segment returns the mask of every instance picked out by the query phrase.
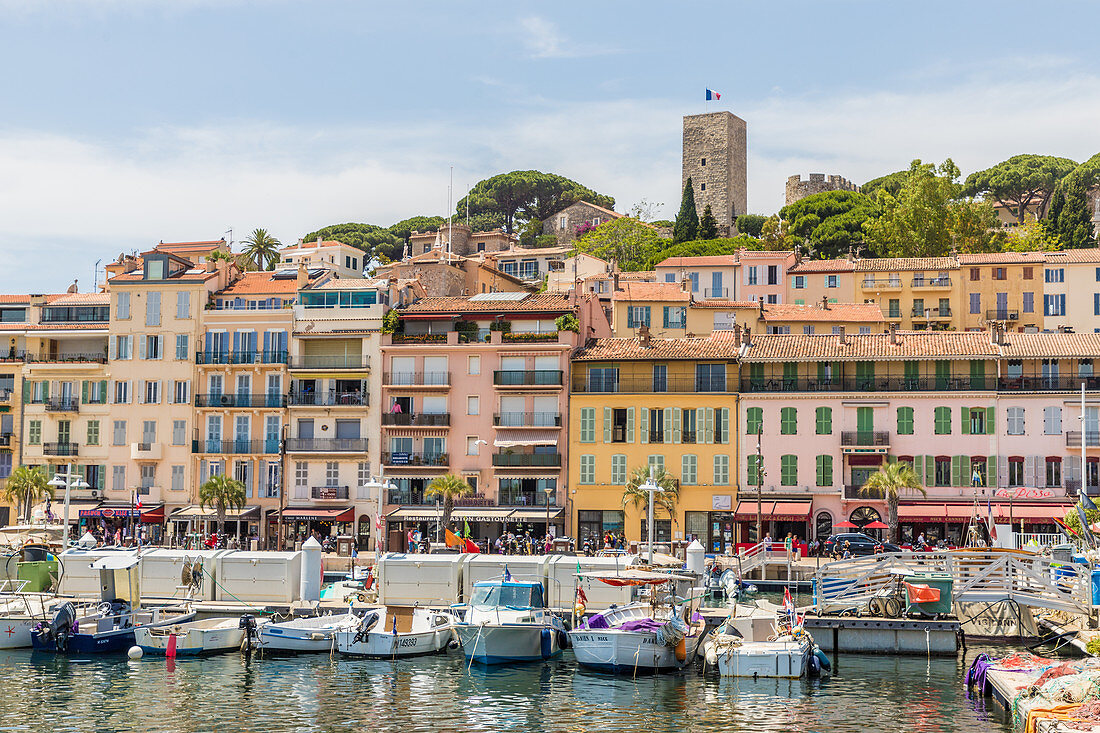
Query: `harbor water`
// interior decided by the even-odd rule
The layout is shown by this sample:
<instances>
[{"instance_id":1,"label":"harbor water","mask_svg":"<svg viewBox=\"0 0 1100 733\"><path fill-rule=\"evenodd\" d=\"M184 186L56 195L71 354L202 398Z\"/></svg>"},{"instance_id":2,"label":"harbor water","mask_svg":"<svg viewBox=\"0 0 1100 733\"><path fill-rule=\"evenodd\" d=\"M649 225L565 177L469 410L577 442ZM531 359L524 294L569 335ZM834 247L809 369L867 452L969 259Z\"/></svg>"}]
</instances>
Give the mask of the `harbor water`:
<instances>
[{"instance_id":1,"label":"harbor water","mask_svg":"<svg viewBox=\"0 0 1100 733\"><path fill-rule=\"evenodd\" d=\"M816 731L864 733L906 731L970 733L1011 730L1002 714L987 700L968 698L960 684L967 665L982 650L1001 656L1010 650L1002 645L994 649L970 648L966 659L841 655L836 676L809 680L735 680L700 674L700 666L669 675L613 676L579 670L570 653L550 662L496 669L468 668L460 652L398 661L352 660L326 654L245 659L239 654L170 661L158 656L129 661L123 656L80 659L20 651L0 653L0 675L6 691L0 699L0 731L328 731L645 731L651 733L694 731Z\"/></svg>"}]
</instances>

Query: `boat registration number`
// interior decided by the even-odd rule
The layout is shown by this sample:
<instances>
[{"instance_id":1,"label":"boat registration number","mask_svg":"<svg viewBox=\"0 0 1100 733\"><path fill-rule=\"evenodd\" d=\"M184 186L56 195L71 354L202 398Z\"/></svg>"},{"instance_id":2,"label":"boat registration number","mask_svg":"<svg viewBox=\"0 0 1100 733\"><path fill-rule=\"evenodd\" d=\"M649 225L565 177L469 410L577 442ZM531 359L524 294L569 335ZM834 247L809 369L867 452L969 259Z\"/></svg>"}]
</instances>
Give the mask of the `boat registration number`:
<instances>
[{"instance_id":1,"label":"boat registration number","mask_svg":"<svg viewBox=\"0 0 1100 733\"><path fill-rule=\"evenodd\" d=\"M417 644L417 639L412 638L399 639L399 647L415 647Z\"/></svg>"}]
</instances>

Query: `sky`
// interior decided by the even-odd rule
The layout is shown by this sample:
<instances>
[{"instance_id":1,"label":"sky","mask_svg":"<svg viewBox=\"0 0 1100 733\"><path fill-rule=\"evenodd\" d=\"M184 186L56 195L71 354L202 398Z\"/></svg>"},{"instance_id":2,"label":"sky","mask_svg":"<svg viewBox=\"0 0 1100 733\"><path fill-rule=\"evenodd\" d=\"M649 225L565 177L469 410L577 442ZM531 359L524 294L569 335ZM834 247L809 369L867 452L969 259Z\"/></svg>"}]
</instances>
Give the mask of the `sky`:
<instances>
[{"instance_id":1,"label":"sky","mask_svg":"<svg viewBox=\"0 0 1100 733\"><path fill-rule=\"evenodd\" d=\"M344 0L0 0L0 228L0 293L60 292L77 278L82 291L91 287L95 263L165 242L244 237L261 226L287 244L324 225L353 221L387 225L412 215L446 213L452 167L455 199L481 178L510 170L535 169L565 175L614 198L623 213L642 200L659 205L657 218L673 218L679 205L681 116L703 112L706 87L723 94L708 110L728 109L748 122L750 212L769 214L781 208L786 177L814 172L842 175L857 183L906 167L913 158L938 162L950 156L966 175L1018 153L1043 153L1083 160L1100 151L1100 72L1095 61L1100 4L1091 0L889 3L848 0L779 3L604 1L539 3L485 0L476 3Z\"/></svg>"}]
</instances>

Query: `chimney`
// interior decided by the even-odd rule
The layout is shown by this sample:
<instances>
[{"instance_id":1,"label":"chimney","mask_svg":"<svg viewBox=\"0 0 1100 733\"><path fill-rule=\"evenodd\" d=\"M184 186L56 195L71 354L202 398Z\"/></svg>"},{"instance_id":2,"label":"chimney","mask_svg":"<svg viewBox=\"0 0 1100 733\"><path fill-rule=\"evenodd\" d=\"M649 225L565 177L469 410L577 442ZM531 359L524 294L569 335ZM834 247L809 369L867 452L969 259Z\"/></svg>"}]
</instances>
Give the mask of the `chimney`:
<instances>
[{"instance_id":1,"label":"chimney","mask_svg":"<svg viewBox=\"0 0 1100 733\"><path fill-rule=\"evenodd\" d=\"M744 328L741 332L741 344L744 346L751 346L751 328L746 324Z\"/></svg>"},{"instance_id":2,"label":"chimney","mask_svg":"<svg viewBox=\"0 0 1100 733\"><path fill-rule=\"evenodd\" d=\"M828 302L828 297L823 295L821 301L821 306L823 310L827 310L829 309Z\"/></svg>"},{"instance_id":3,"label":"chimney","mask_svg":"<svg viewBox=\"0 0 1100 733\"><path fill-rule=\"evenodd\" d=\"M802 256L801 247L796 246L794 250L794 262L796 266L800 264L802 260Z\"/></svg>"},{"instance_id":4,"label":"chimney","mask_svg":"<svg viewBox=\"0 0 1100 733\"><path fill-rule=\"evenodd\" d=\"M761 318L764 316L765 310L764 306L765 300L763 296L760 296L758 301L759 307L759 314Z\"/></svg>"},{"instance_id":5,"label":"chimney","mask_svg":"<svg viewBox=\"0 0 1100 733\"><path fill-rule=\"evenodd\" d=\"M855 257L853 247L849 245L849 247L846 257L849 262L855 262Z\"/></svg>"},{"instance_id":6,"label":"chimney","mask_svg":"<svg viewBox=\"0 0 1100 733\"><path fill-rule=\"evenodd\" d=\"M209 273L214 273L217 269L217 261L209 259L205 263L205 271Z\"/></svg>"},{"instance_id":7,"label":"chimney","mask_svg":"<svg viewBox=\"0 0 1100 733\"><path fill-rule=\"evenodd\" d=\"M649 348L651 344L650 330L648 326L642 325L639 329L639 344L644 348Z\"/></svg>"},{"instance_id":8,"label":"chimney","mask_svg":"<svg viewBox=\"0 0 1100 733\"><path fill-rule=\"evenodd\" d=\"M321 235L317 236L316 244L319 246L322 244L323 239Z\"/></svg>"},{"instance_id":9,"label":"chimney","mask_svg":"<svg viewBox=\"0 0 1100 733\"><path fill-rule=\"evenodd\" d=\"M742 330L740 325L736 321L733 325L733 329L736 341L740 341L742 336Z\"/></svg>"},{"instance_id":10,"label":"chimney","mask_svg":"<svg viewBox=\"0 0 1100 733\"><path fill-rule=\"evenodd\" d=\"M844 326L839 326L839 334L838 332L839 340L840 345L846 345L846 330Z\"/></svg>"},{"instance_id":11,"label":"chimney","mask_svg":"<svg viewBox=\"0 0 1100 733\"><path fill-rule=\"evenodd\" d=\"M896 346L898 344L897 331L897 323L891 323L889 330L889 343Z\"/></svg>"},{"instance_id":12,"label":"chimney","mask_svg":"<svg viewBox=\"0 0 1100 733\"><path fill-rule=\"evenodd\" d=\"M680 280L680 288L681 292L686 293L691 292L691 282L690 278L685 277Z\"/></svg>"},{"instance_id":13,"label":"chimney","mask_svg":"<svg viewBox=\"0 0 1100 733\"><path fill-rule=\"evenodd\" d=\"M309 278L307 270L304 263L300 262L299 263L296 280L296 286L298 290L305 288L309 282Z\"/></svg>"},{"instance_id":14,"label":"chimney","mask_svg":"<svg viewBox=\"0 0 1100 733\"><path fill-rule=\"evenodd\" d=\"M620 276L617 268L613 275L613 291L620 291Z\"/></svg>"}]
</instances>

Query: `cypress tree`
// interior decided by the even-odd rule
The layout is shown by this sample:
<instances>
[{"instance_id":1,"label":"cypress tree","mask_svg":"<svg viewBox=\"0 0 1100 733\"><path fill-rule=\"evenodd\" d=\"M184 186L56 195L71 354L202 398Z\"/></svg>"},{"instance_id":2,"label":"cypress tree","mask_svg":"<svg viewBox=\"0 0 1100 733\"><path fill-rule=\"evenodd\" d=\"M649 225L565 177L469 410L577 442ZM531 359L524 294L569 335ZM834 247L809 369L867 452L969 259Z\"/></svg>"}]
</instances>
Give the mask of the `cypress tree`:
<instances>
[{"instance_id":1,"label":"cypress tree","mask_svg":"<svg viewBox=\"0 0 1100 733\"><path fill-rule=\"evenodd\" d=\"M699 220L698 234L697 235L699 240L709 240L716 239L718 235L717 224L712 212L710 204L706 204L704 210L703 216Z\"/></svg>"},{"instance_id":2,"label":"cypress tree","mask_svg":"<svg viewBox=\"0 0 1100 733\"><path fill-rule=\"evenodd\" d=\"M675 221L673 229L673 243L696 240L699 226L699 221L694 198L692 179L689 177L686 182L682 197L681 206Z\"/></svg>"},{"instance_id":3,"label":"cypress tree","mask_svg":"<svg viewBox=\"0 0 1100 733\"><path fill-rule=\"evenodd\" d=\"M1089 246L1093 236L1093 228L1085 183L1080 175L1072 173L1062 181L1053 197L1047 218L1049 228L1061 249L1083 248Z\"/></svg>"}]
</instances>

